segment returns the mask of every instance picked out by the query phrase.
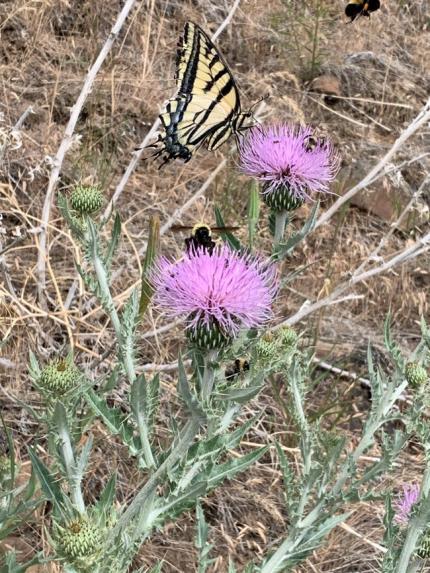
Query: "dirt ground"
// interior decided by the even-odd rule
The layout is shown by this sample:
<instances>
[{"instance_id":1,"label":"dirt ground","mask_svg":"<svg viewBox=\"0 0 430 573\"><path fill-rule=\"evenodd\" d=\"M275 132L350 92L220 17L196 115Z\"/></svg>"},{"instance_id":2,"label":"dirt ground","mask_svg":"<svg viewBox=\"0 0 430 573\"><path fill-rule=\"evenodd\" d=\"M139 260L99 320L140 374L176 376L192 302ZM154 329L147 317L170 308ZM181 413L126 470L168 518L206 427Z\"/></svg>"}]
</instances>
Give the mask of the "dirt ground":
<instances>
[{"instance_id":1,"label":"dirt ground","mask_svg":"<svg viewBox=\"0 0 430 573\"><path fill-rule=\"evenodd\" d=\"M112 343L112 332L104 312L78 279L73 261L81 255L54 203L48 227L45 304L38 297L37 257L40 247L41 214L53 160L87 72L97 56L124 2L119 0L0 0L0 64L1 76L0 125L0 249L14 243L0 261L0 331L4 344L0 346L1 406L6 423L12 429L24 475L30 471L26 448L41 430L16 401L16 397L37 408L41 401L29 382L27 360L29 347L43 361L73 343L78 363L91 377L108 369L111 357L99 360ZM243 0L218 42L239 83L244 108L266 97L263 121L309 122L331 138L343 160L333 191L339 196L361 180L384 155L425 104L430 92L430 3L426 0L381 2L381 10L350 25L345 22L343 1ZM146 135L166 99L174 93L175 45L185 22L192 19L212 34L222 22L232 5L232 0L144 0L137 2L96 79L77 124L74 141L61 170L59 189L66 193L78 182L100 182L108 201L117 187L134 151ZM376 248L418 188L421 193L405 221L387 238L381 257L395 254L429 231L430 184L423 184L430 168L430 131L427 124L408 140L387 164L391 170L339 210L329 223L315 230L284 264L283 273L308 265L283 291L275 322L296 312L306 300L315 301L327 295ZM213 205L221 205L226 223L240 226L244 237L248 179L238 172L235 147L229 143L213 154L202 149L189 164L173 163L162 170L150 159L140 161L116 204L123 223L123 237L112 275L116 303L120 307L139 280L150 215L159 214L162 224L197 191L225 157L227 161L202 195L190 205L177 222L214 221ZM419 340L419 316L429 316L430 258L428 253L357 285L354 299L316 312L296 326L319 359L366 378L366 351L369 340L384 364L383 321L389 310L393 318L393 332L405 353ZM263 555L285 535L288 525L279 466L274 451L260 460L249 472L225 484L203 502L216 558L213 572L226 572L229 555L239 565ZM338 527L320 549L296 570L303 572L363 573L378 570L384 507L361 503L344 528ZM356 440L369 404L367 390L347 377L316 367L317 385L307 400L310 413L327 407L326 425L340 428ZM137 565L150 565L163 557L167 573L196 571L193 515L187 514L154 535L142 549ZM295 456L296 439L282 399L270 386L243 412L243 419L262 411L261 423L247 434L241 453L285 435L283 445ZM111 472L118 466L124 500L142 479L128 466L125 454L99 426L95 431L95 454L84 486L88 502L95 498ZM140 331L139 364L168 364L176 359L181 331L155 337L145 334L162 325L159 315L150 311ZM381 491L421 477L422 451L411 446L404 452L394 475L380 484ZM8 542L27 555L48 546L41 515L21 528ZM175 371L164 371L160 437L168 405L175 401ZM162 238L163 253L179 255L184 237L168 231ZM267 211L263 208L258 245L263 250L270 246ZM299 228L310 211L303 206L292 223ZM323 203L323 211L335 201L335 194Z\"/></svg>"}]
</instances>

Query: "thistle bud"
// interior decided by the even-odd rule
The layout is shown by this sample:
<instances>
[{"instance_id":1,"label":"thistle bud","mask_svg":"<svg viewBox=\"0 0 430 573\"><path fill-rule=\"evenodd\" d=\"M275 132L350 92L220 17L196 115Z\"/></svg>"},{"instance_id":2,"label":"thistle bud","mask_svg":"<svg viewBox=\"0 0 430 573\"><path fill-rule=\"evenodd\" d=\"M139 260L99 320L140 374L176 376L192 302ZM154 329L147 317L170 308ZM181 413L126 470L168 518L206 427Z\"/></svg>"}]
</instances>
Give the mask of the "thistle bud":
<instances>
[{"instance_id":1,"label":"thistle bud","mask_svg":"<svg viewBox=\"0 0 430 573\"><path fill-rule=\"evenodd\" d=\"M405 376L408 383L411 387L416 388L424 385L428 380L428 375L426 369L421 365L415 362L410 362L406 364L405 371Z\"/></svg>"},{"instance_id":2,"label":"thistle bud","mask_svg":"<svg viewBox=\"0 0 430 573\"><path fill-rule=\"evenodd\" d=\"M81 373L77 367L67 359L57 359L50 362L42 371L38 381L41 389L46 391L55 395L61 395L72 390L77 387L81 379Z\"/></svg>"},{"instance_id":3,"label":"thistle bud","mask_svg":"<svg viewBox=\"0 0 430 573\"><path fill-rule=\"evenodd\" d=\"M90 572L93 565L99 556L102 546L102 535L99 528L92 523L85 517L79 517L61 528L60 540L58 544L58 551L68 561L81 571Z\"/></svg>"},{"instance_id":4,"label":"thistle bud","mask_svg":"<svg viewBox=\"0 0 430 573\"><path fill-rule=\"evenodd\" d=\"M7 454L0 454L0 481L3 479L8 478L10 475L10 469L11 465L9 457Z\"/></svg>"},{"instance_id":5,"label":"thistle bud","mask_svg":"<svg viewBox=\"0 0 430 573\"><path fill-rule=\"evenodd\" d=\"M103 203L103 196L98 186L76 186L73 191L70 197L70 202L72 209L82 214L91 214L100 209Z\"/></svg>"},{"instance_id":6,"label":"thistle bud","mask_svg":"<svg viewBox=\"0 0 430 573\"><path fill-rule=\"evenodd\" d=\"M276 344L270 340L266 340L265 338L261 338L257 343L255 349L259 360L264 363L270 363L278 359L278 349Z\"/></svg>"},{"instance_id":7,"label":"thistle bud","mask_svg":"<svg viewBox=\"0 0 430 573\"><path fill-rule=\"evenodd\" d=\"M280 341L283 346L288 348L293 346L296 342L298 338L298 336L294 328L291 327L287 325L281 329L280 330L278 335Z\"/></svg>"}]
</instances>

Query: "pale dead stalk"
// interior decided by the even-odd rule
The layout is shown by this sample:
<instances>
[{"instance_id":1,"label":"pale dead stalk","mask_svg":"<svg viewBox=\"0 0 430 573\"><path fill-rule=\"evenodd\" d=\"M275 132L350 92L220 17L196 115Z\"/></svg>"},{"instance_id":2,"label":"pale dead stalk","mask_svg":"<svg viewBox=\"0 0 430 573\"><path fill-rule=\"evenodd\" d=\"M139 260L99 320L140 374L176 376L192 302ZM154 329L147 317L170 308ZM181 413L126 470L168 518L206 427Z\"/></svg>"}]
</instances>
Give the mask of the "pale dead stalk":
<instances>
[{"instance_id":1,"label":"pale dead stalk","mask_svg":"<svg viewBox=\"0 0 430 573\"><path fill-rule=\"evenodd\" d=\"M120 31L131 10L135 4L137 0L127 0L124 5L111 31L96 60L90 69L85 79L84 84L77 100L72 109L68 124L67 124L64 135L57 152L53 160L53 165L43 206L41 220L41 228L39 242L39 250L37 263L38 291L38 296L42 306L46 308L46 299L45 295L46 281L47 237L47 231L54 194L62 166L64 158L74 141L74 131L84 104L92 89L93 84L100 69Z\"/></svg>"},{"instance_id":2,"label":"pale dead stalk","mask_svg":"<svg viewBox=\"0 0 430 573\"><path fill-rule=\"evenodd\" d=\"M324 224L337 212L342 205L348 201L361 190L367 187L383 169L384 167L399 150L410 137L417 132L417 130L430 120L430 97L423 108L413 121L409 125L399 136L390 149L367 175L356 185L343 195L337 199L333 205L319 217L315 225L315 229Z\"/></svg>"},{"instance_id":3,"label":"pale dead stalk","mask_svg":"<svg viewBox=\"0 0 430 573\"><path fill-rule=\"evenodd\" d=\"M299 310L292 316L274 326L272 330L276 330L286 325L294 325L310 314L326 306L337 304L345 300L342 296L345 292L359 283L363 282L374 276L382 273L402 263L409 261L430 250L430 232L426 235L387 261L374 268L359 274L353 272L350 279L340 284L327 296L313 303L305 302Z\"/></svg>"}]
</instances>

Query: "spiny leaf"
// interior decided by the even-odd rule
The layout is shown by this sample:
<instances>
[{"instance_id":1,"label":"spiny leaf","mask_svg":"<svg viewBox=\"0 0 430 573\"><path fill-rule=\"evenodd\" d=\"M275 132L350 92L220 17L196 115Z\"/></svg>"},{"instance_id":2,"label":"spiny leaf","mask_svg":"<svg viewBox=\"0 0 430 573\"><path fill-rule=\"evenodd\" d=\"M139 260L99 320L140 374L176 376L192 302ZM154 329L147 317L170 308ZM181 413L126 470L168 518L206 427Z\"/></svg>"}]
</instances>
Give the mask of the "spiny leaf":
<instances>
[{"instance_id":1,"label":"spiny leaf","mask_svg":"<svg viewBox=\"0 0 430 573\"><path fill-rule=\"evenodd\" d=\"M241 250L242 246L239 240L231 233L226 231L221 233L220 234L224 241L228 243L230 247L234 250ZM220 210L216 205L214 209L217 226L222 227L226 227L225 223Z\"/></svg>"},{"instance_id":2,"label":"spiny leaf","mask_svg":"<svg viewBox=\"0 0 430 573\"><path fill-rule=\"evenodd\" d=\"M142 272L142 280L139 307L139 316L141 320L152 297L153 291L152 287L148 279L149 274L160 248L160 221L158 215L153 215L150 221L150 225L148 243L144 262Z\"/></svg>"}]
</instances>

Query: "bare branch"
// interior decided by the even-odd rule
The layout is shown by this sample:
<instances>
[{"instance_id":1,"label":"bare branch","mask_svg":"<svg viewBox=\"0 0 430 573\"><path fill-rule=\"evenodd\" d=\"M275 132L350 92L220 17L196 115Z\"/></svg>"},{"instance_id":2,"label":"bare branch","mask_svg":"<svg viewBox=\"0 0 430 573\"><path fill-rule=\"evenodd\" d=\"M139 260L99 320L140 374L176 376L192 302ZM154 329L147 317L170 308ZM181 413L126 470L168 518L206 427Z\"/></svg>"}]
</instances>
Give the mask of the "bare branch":
<instances>
[{"instance_id":1,"label":"bare branch","mask_svg":"<svg viewBox=\"0 0 430 573\"><path fill-rule=\"evenodd\" d=\"M356 185L343 195L326 211L320 216L315 226L315 229L324 224L333 216L344 203L348 201L361 190L365 188L378 176L385 166L411 136L423 125L430 120L430 97L426 104L417 116L400 135L386 154L368 174Z\"/></svg>"},{"instance_id":2,"label":"bare branch","mask_svg":"<svg viewBox=\"0 0 430 573\"><path fill-rule=\"evenodd\" d=\"M84 84L77 100L72 109L68 124L67 124L63 138L56 154L53 160L53 165L44 202L41 219L41 230L39 240L39 249L37 265L38 287L38 296L44 308L46 304L45 296L46 278L47 238L47 231L54 194L63 162L65 156L72 144L74 131L84 104L92 89L93 84L98 73L131 10L136 2L136 0L127 0L124 5L111 31L96 60L90 69L85 79Z\"/></svg>"}]
</instances>

